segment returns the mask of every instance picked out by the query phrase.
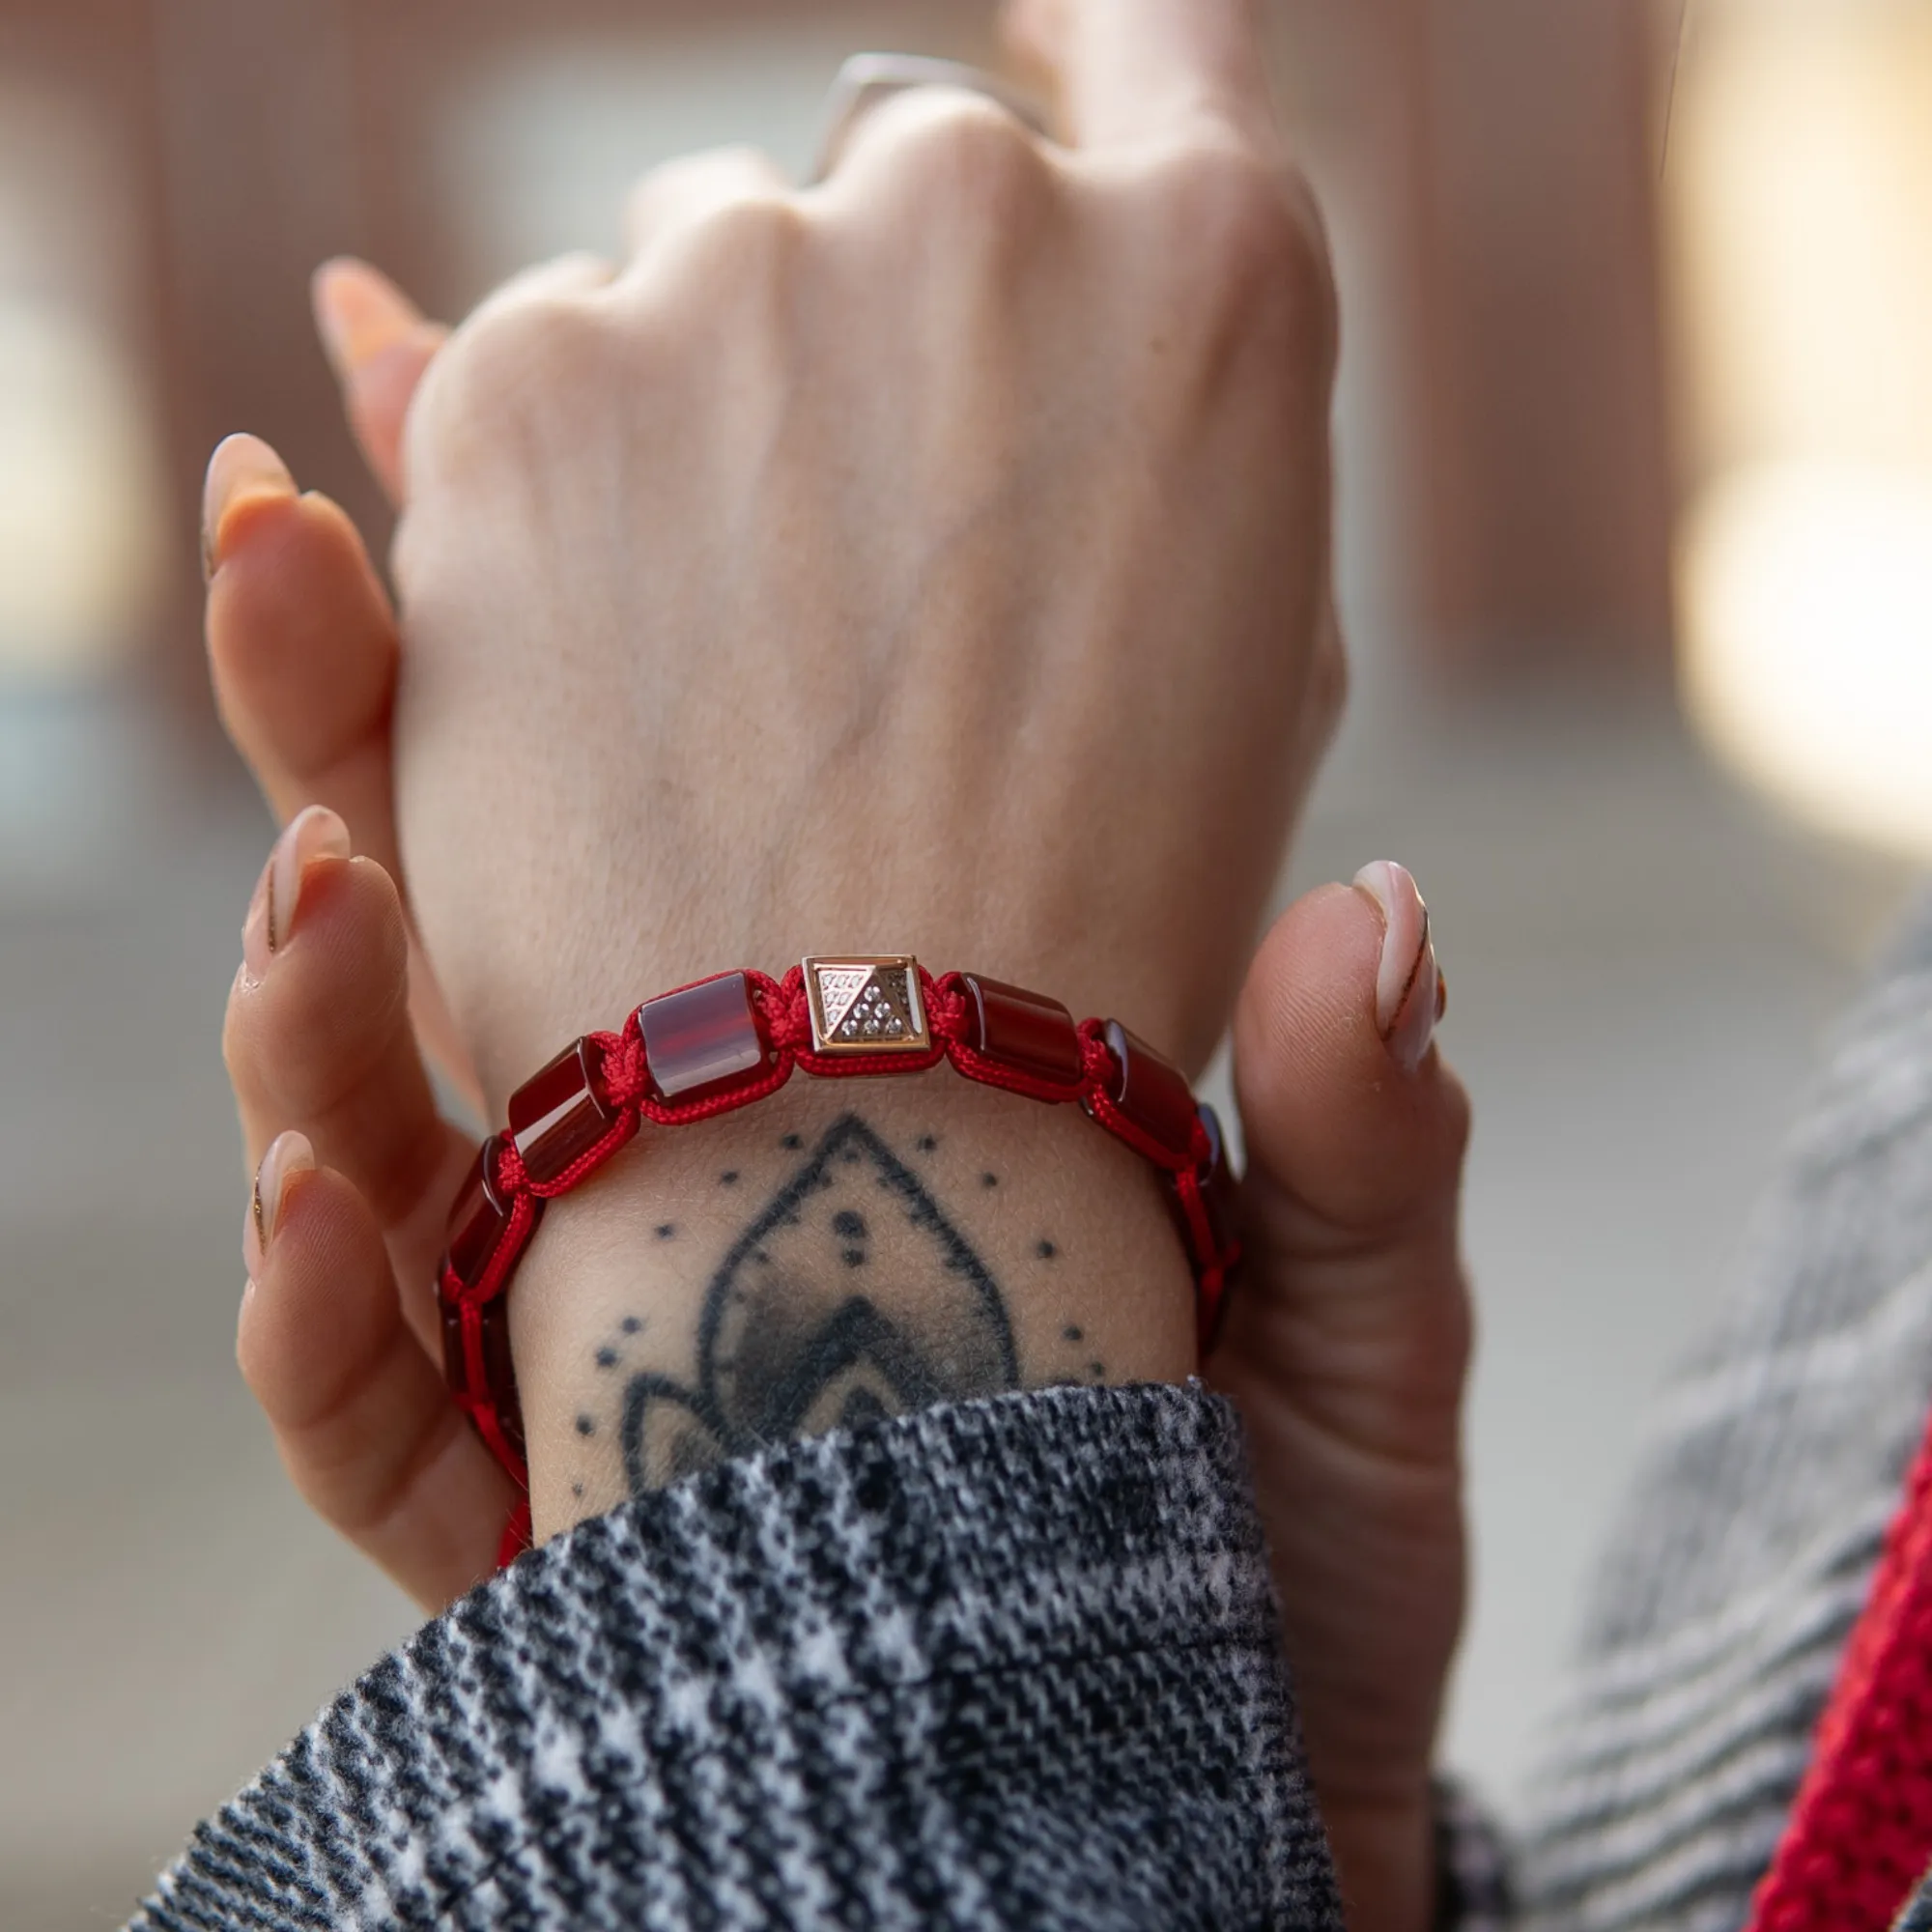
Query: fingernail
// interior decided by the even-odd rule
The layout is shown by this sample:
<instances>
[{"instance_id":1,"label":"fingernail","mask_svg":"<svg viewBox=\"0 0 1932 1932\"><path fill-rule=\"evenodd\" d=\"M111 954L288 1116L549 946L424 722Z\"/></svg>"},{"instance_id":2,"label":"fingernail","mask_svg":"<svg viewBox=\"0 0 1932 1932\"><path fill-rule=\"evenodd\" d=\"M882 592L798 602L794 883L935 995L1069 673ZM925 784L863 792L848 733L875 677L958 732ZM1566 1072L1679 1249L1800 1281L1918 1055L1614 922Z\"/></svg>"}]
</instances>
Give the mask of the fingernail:
<instances>
[{"instance_id":1,"label":"fingernail","mask_svg":"<svg viewBox=\"0 0 1932 1932\"><path fill-rule=\"evenodd\" d=\"M1438 1019L1446 1009L1445 989L1436 961L1427 907L1409 871L1395 862L1378 861L1358 871L1352 883L1375 900L1383 913L1384 930L1376 989L1376 1019L1378 1032L1401 1065L1412 1072L1426 1056Z\"/></svg>"},{"instance_id":2,"label":"fingernail","mask_svg":"<svg viewBox=\"0 0 1932 1932\"><path fill-rule=\"evenodd\" d=\"M260 980L273 956L288 943L298 908L304 881L310 867L321 858L349 859L353 850L347 824L329 809L318 805L305 808L281 833L260 878L243 929L242 942L244 964L251 978Z\"/></svg>"},{"instance_id":3,"label":"fingernail","mask_svg":"<svg viewBox=\"0 0 1932 1932\"><path fill-rule=\"evenodd\" d=\"M212 455L205 481L202 526L204 577L212 580L222 559L222 528L232 506L247 497L261 495L295 496L295 479L274 450L261 439L243 433L225 438Z\"/></svg>"},{"instance_id":4,"label":"fingernail","mask_svg":"<svg viewBox=\"0 0 1932 1932\"><path fill-rule=\"evenodd\" d=\"M315 1161L311 1144L300 1132L287 1131L278 1136L267 1150L255 1176L248 1216L244 1224L243 1258L249 1281L258 1280L265 1256L273 1236L290 1178L298 1173L314 1171Z\"/></svg>"},{"instance_id":5,"label":"fingernail","mask_svg":"<svg viewBox=\"0 0 1932 1932\"><path fill-rule=\"evenodd\" d=\"M346 258L327 262L316 271L312 286L313 311L324 349L339 379L346 381L383 352L427 327L419 311L381 274L358 261Z\"/></svg>"}]
</instances>

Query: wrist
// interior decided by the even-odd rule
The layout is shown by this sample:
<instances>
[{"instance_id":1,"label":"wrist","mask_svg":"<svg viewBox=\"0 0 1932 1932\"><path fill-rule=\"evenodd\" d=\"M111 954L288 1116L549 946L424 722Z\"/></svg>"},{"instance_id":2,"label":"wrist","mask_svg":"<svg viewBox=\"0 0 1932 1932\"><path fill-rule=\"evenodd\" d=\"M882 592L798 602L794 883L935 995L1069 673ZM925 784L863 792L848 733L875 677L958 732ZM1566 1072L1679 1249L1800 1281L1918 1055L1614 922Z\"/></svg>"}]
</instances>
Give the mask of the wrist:
<instances>
[{"instance_id":1,"label":"wrist","mask_svg":"<svg viewBox=\"0 0 1932 1932\"><path fill-rule=\"evenodd\" d=\"M651 1138L553 1207L519 1276L511 1325L527 1435L535 1529L539 1537L722 1458L873 1415L1052 1383L1182 1379L1196 1367L1191 1271L1152 1168L1068 1105L1050 1106L978 1086L942 1067L904 1079L794 1083L756 1107Z\"/></svg>"},{"instance_id":2,"label":"wrist","mask_svg":"<svg viewBox=\"0 0 1932 1932\"><path fill-rule=\"evenodd\" d=\"M1351 1804L1318 1793L1350 1926L1355 1932L1430 1932L1436 1919L1437 1891L1435 1809L1433 1784L1425 1776L1409 1796Z\"/></svg>"}]
</instances>

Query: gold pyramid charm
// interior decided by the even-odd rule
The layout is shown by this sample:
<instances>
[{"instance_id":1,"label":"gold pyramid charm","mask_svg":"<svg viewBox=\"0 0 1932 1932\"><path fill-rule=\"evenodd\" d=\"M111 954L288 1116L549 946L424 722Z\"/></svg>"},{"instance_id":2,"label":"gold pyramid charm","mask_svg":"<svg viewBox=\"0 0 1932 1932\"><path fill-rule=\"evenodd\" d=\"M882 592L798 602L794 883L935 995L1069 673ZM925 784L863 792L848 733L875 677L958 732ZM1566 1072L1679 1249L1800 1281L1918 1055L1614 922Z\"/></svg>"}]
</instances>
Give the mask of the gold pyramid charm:
<instances>
[{"instance_id":1,"label":"gold pyramid charm","mask_svg":"<svg viewBox=\"0 0 1932 1932\"><path fill-rule=\"evenodd\" d=\"M806 958L803 968L813 1033L813 1051L819 1055L917 1054L930 1050L930 1033L921 995L917 962L908 955L875 957Z\"/></svg>"}]
</instances>

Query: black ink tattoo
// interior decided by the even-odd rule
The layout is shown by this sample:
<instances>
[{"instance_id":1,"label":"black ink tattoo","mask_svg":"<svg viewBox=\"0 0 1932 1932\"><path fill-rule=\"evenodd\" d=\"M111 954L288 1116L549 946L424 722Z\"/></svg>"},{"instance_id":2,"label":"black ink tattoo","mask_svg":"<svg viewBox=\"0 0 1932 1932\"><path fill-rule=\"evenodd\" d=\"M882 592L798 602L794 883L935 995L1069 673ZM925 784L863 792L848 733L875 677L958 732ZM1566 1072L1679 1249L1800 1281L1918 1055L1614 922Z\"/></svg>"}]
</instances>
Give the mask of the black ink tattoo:
<instances>
[{"instance_id":1,"label":"black ink tattoo","mask_svg":"<svg viewBox=\"0 0 1932 1932\"><path fill-rule=\"evenodd\" d=\"M989 1268L905 1165L864 1120L848 1114L834 1123L804 1162L731 1244L709 1284L700 1314L696 1374L692 1386L656 1373L634 1374L625 1386L620 1442L630 1490L639 1494L759 1446L870 1419L1020 1387L1016 1346L1005 1300ZM915 1247L886 1268L868 1263L869 1225L859 1204L867 1185L885 1188L901 1204ZM863 1291L852 1277L863 1266Z\"/></svg>"},{"instance_id":2,"label":"black ink tattoo","mask_svg":"<svg viewBox=\"0 0 1932 1932\"><path fill-rule=\"evenodd\" d=\"M617 1366L619 1358L616 1349L606 1346L599 1349L596 1352L595 1360L599 1368L608 1370Z\"/></svg>"},{"instance_id":3,"label":"black ink tattoo","mask_svg":"<svg viewBox=\"0 0 1932 1932\"><path fill-rule=\"evenodd\" d=\"M1084 1331L1079 1325L1069 1324L1064 1328L1064 1339L1070 1343L1080 1343L1084 1338Z\"/></svg>"},{"instance_id":4,"label":"black ink tattoo","mask_svg":"<svg viewBox=\"0 0 1932 1932\"><path fill-rule=\"evenodd\" d=\"M735 1170L726 1170L720 1176L721 1184L727 1186L735 1185L739 1179L739 1173Z\"/></svg>"},{"instance_id":5,"label":"black ink tattoo","mask_svg":"<svg viewBox=\"0 0 1932 1932\"><path fill-rule=\"evenodd\" d=\"M990 1189L998 1186L998 1176L990 1172L986 1172L981 1174L981 1186Z\"/></svg>"},{"instance_id":6,"label":"black ink tattoo","mask_svg":"<svg viewBox=\"0 0 1932 1932\"><path fill-rule=\"evenodd\" d=\"M634 1335L639 1332L642 1326L641 1319L634 1316L625 1317L620 1325L623 1333L627 1335Z\"/></svg>"},{"instance_id":7,"label":"black ink tattoo","mask_svg":"<svg viewBox=\"0 0 1932 1932\"><path fill-rule=\"evenodd\" d=\"M802 1137L796 1133L788 1133L781 1137L781 1146L787 1151L801 1151L804 1145Z\"/></svg>"},{"instance_id":8,"label":"black ink tattoo","mask_svg":"<svg viewBox=\"0 0 1932 1932\"><path fill-rule=\"evenodd\" d=\"M1043 1260L1053 1260L1057 1253L1056 1245L1050 1240L1041 1238L1037 1247L1037 1255Z\"/></svg>"},{"instance_id":9,"label":"black ink tattoo","mask_svg":"<svg viewBox=\"0 0 1932 1932\"><path fill-rule=\"evenodd\" d=\"M588 1437L594 1435L596 1428L594 1417L581 1412L577 1417L575 1426L580 1436Z\"/></svg>"},{"instance_id":10,"label":"black ink tattoo","mask_svg":"<svg viewBox=\"0 0 1932 1932\"><path fill-rule=\"evenodd\" d=\"M658 1224L655 1231L657 1238L661 1240L666 1240L674 1236L676 1231L674 1224Z\"/></svg>"},{"instance_id":11,"label":"black ink tattoo","mask_svg":"<svg viewBox=\"0 0 1932 1932\"><path fill-rule=\"evenodd\" d=\"M927 1152L936 1151L938 1144L937 1139L929 1134L919 1138L917 1145L918 1151Z\"/></svg>"}]
</instances>

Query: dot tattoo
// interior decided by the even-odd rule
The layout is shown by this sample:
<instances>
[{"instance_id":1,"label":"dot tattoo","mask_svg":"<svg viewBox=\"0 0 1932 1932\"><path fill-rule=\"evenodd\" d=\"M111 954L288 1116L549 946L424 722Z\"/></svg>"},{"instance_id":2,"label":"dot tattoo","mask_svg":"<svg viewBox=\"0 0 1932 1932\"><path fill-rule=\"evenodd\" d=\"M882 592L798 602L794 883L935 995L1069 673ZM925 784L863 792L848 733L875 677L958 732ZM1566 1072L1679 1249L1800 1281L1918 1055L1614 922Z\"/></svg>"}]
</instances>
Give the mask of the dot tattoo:
<instances>
[{"instance_id":1,"label":"dot tattoo","mask_svg":"<svg viewBox=\"0 0 1932 1932\"><path fill-rule=\"evenodd\" d=\"M595 1420L589 1415L581 1413L577 1416L575 1426L580 1436L587 1438L594 1435L596 1430Z\"/></svg>"},{"instance_id":2,"label":"dot tattoo","mask_svg":"<svg viewBox=\"0 0 1932 1932\"><path fill-rule=\"evenodd\" d=\"M810 1145L788 1179L748 1220L715 1267L700 1311L696 1358L684 1375L628 1371L617 1428L627 1485L637 1494L764 1445L1023 1386L1009 1310L996 1278L923 1182L861 1116L847 1113Z\"/></svg>"},{"instance_id":3,"label":"dot tattoo","mask_svg":"<svg viewBox=\"0 0 1932 1932\"><path fill-rule=\"evenodd\" d=\"M1037 1255L1043 1260L1053 1260L1058 1252L1054 1243L1047 1239L1041 1239L1037 1246Z\"/></svg>"},{"instance_id":4,"label":"dot tattoo","mask_svg":"<svg viewBox=\"0 0 1932 1932\"><path fill-rule=\"evenodd\" d=\"M608 1370L615 1367L619 1359L617 1350L613 1348L608 1346L597 1349L595 1359L599 1368Z\"/></svg>"}]
</instances>

